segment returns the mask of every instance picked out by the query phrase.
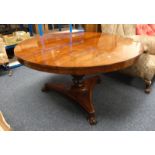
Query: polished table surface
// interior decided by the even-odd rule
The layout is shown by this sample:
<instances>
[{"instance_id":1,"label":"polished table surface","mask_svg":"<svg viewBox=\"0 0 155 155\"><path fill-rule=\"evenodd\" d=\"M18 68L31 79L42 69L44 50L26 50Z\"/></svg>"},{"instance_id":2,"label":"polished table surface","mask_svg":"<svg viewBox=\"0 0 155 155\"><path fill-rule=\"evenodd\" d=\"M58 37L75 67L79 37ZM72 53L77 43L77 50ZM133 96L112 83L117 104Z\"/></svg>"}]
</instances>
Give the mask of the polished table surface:
<instances>
[{"instance_id":1,"label":"polished table surface","mask_svg":"<svg viewBox=\"0 0 155 155\"><path fill-rule=\"evenodd\" d=\"M50 72L50 73L67 74L72 75L73 79L73 83L69 86L65 86L64 84L55 84L47 83L42 90L44 91L55 90L67 96L75 101L85 109L88 114L88 120L90 124L96 124L95 109L92 100L93 89L96 83L100 83L100 77L98 76L92 77L88 79L83 79L84 75L100 73L116 71L130 66L135 63L137 59L143 51L143 48L141 44L132 40L132 39L120 37L120 36L99 33L91 32L82 32L78 33L70 33L46 34L42 37L38 36L32 39L26 40L19 44L15 48L15 54L18 60L23 64L28 67L41 71Z\"/></svg>"},{"instance_id":2,"label":"polished table surface","mask_svg":"<svg viewBox=\"0 0 155 155\"><path fill-rule=\"evenodd\" d=\"M116 70L121 69L128 66L132 64L137 57L139 56L142 51L141 44L133 41L127 37L126 39L118 36L98 33L94 33L88 32L87 33L81 32L83 33L65 34L47 34L42 37L38 37L27 40L23 42L16 46L15 51L16 56L20 62L27 66L38 70L55 73L70 74L78 74L76 75L90 74L102 72L107 72Z\"/></svg>"}]
</instances>

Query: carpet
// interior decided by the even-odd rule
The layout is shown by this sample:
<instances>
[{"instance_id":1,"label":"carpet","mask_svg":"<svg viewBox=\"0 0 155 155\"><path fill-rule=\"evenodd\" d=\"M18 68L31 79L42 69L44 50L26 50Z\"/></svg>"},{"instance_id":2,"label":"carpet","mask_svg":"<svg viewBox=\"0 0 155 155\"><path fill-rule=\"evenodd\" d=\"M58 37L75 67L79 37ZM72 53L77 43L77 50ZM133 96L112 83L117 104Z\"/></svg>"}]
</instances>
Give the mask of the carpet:
<instances>
[{"instance_id":1,"label":"carpet","mask_svg":"<svg viewBox=\"0 0 155 155\"><path fill-rule=\"evenodd\" d=\"M89 125L86 119L86 113L77 105L72 101L53 91L46 93L41 92L41 89L44 84L45 83L50 81L55 82L66 82L66 83L71 81L71 77L67 75L62 75L52 74L41 72L34 70L22 66L13 70L14 72L12 77L10 77L6 74L0 75L0 108L4 115L6 119L14 130L19 131L88 131L146 131L155 130L155 85L152 86L152 90L149 95L144 93L144 84L142 80L138 78L131 78L117 73L103 74L101 76L102 82L96 86L93 93L93 100L96 111L97 120L98 122L96 125L92 126Z\"/></svg>"}]
</instances>

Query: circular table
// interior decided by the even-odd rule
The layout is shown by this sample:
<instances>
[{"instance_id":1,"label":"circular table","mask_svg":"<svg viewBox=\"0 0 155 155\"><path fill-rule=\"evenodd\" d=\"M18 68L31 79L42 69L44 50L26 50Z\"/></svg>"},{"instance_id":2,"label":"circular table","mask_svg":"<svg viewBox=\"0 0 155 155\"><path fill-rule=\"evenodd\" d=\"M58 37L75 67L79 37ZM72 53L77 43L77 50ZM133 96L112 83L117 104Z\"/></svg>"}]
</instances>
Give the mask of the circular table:
<instances>
[{"instance_id":1,"label":"circular table","mask_svg":"<svg viewBox=\"0 0 155 155\"><path fill-rule=\"evenodd\" d=\"M130 66L134 64L137 59L143 51L143 48L141 44L130 39L115 35L105 34L93 32L79 32L77 33L50 33L46 34L42 37L38 36L28 40L26 40L19 44L15 48L15 54L20 63L28 67L41 71L60 74L68 74L73 77L71 85L64 86L64 84L46 83L42 90L44 91L55 90L67 96L75 101L85 109L88 114L88 120L91 125L96 123L95 109L92 100L92 95L93 89L96 83L100 82L100 76L95 76L90 78L82 79L86 75L101 73L116 71Z\"/></svg>"}]
</instances>

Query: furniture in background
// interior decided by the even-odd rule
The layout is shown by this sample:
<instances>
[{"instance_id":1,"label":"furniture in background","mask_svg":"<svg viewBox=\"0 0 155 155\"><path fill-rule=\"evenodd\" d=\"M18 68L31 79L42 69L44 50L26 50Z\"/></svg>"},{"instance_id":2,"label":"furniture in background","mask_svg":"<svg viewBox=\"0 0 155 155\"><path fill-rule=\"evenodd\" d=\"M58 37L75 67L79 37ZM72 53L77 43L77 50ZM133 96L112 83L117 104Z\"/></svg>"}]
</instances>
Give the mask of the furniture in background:
<instances>
[{"instance_id":1,"label":"furniture in background","mask_svg":"<svg viewBox=\"0 0 155 155\"><path fill-rule=\"evenodd\" d=\"M72 31L73 25L75 29L75 24L71 25L73 24L67 24L65 25L69 25L69 29L71 33ZM58 24L58 27L59 31L62 31L62 24ZM52 24L53 26L54 29L54 24Z\"/></svg>"},{"instance_id":2,"label":"furniture in background","mask_svg":"<svg viewBox=\"0 0 155 155\"><path fill-rule=\"evenodd\" d=\"M0 57L0 63L1 69L8 71L9 71L9 75L12 75L12 71L11 68L15 68L21 66L21 65L18 61L17 62L15 58L13 58L14 54L14 47L19 43L25 40L30 38L30 34L29 32L21 31L16 31L11 34L7 35L1 35L0 48L1 52Z\"/></svg>"},{"instance_id":3,"label":"furniture in background","mask_svg":"<svg viewBox=\"0 0 155 155\"><path fill-rule=\"evenodd\" d=\"M84 28L85 32L101 32L101 24L82 24L83 28Z\"/></svg>"},{"instance_id":4,"label":"furniture in background","mask_svg":"<svg viewBox=\"0 0 155 155\"><path fill-rule=\"evenodd\" d=\"M30 33L29 32L21 31L15 31L17 32L13 32L12 34L7 35L3 35L2 37L6 46L6 48L10 48L7 46L12 46L17 44L20 43L20 42L30 38Z\"/></svg>"},{"instance_id":5,"label":"furniture in background","mask_svg":"<svg viewBox=\"0 0 155 155\"><path fill-rule=\"evenodd\" d=\"M145 52L139 57L137 62L132 66L126 69L120 72L128 75L135 76L139 77L143 79L145 83L145 92L150 94L152 81L153 80L155 73L155 36L141 35L136 35L136 24L103 24L101 25L102 31L103 33L114 34L119 35L125 37L131 38L135 41L140 42L143 44Z\"/></svg>"},{"instance_id":6,"label":"furniture in background","mask_svg":"<svg viewBox=\"0 0 155 155\"><path fill-rule=\"evenodd\" d=\"M33 34L33 33L41 35L45 33L49 33L50 32L54 33L66 31L67 32L72 32L70 33L77 31L83 32L84 31L83 26L84 28L83 24L29 24L29 31L31 34L32 36Z\"/></svg>"},{"instance_id":7,"label":"furniture in background","mask_svg":"<svg viewBox=\"0 0 155 155\"><path fill-rule=\"evenodd\" d=\"M3 71L8 71L9 74L7 75L11 76L12 75L12 71L10 69L8 65L9 64L9 60L5 49L5 45L1 37L0 39L0 69L5 70Z\"/></svg>"},{"instance_id":8,"label":"furniture in background","mask_svg":"<svg viewBox=\"0 0 155 155\"><path fill-rule=\"evenodd\" d=\"M29 29L27 24L0 24L0 34L5 35L11 34L16 31L24 31L28 32Z\"/></svg>"},{"instance_id":9,"label":"furniture in background","mask_svg":"<svg viewBox=\"0 0 155 155\"><path fill-rule=\"evenodd\" d=\"M40 34L39 27L40 26L42 26L42 30L44 34L45 33L49 31L48 24L34 24L33 27L33 29L36 34Z\"/></svg>"},{"instance_id":10,"label":"furniture in background","mask_svg":"<svg viewBox=\"0 0 155 155\"><path fill-rule=\"evenodd\" d=\"M114 35L106 35L101 33L91 32L82 32L80 33L65 33L45 34L41 37L37 36L20 44L15 47L15 54L19 62L26 66L37 70L51 73L64 74L71 75L73 83L71 85L67 84L66 87L64 84L48 83L44 85L43 91L48 91L52 89L57 91L63 94L77 102L88 114L88 120L90 124L95 124L96 122L95 110L92 99L94 85L95 86L100 80L99 76L92 77L84 79L85 75L97 74L98 73L117 71L118 70L133 65L137 59L143 51L141 44L137 42L135 42L131 39L118 36Z\"/></svg>"},{"instance_id":11,"label":"furniture in background","mask_svg":"<svg viewBox=\"0 0 155 155\"><path fill-rule=\"evenodd\" d=\"M37 35L38 34L43 35L41 34L50 32L51 29L49 29L50 25L52 25L52 31L55 30L56 26L55 28L55 24L33 24L35 25L29 24L29 29L31 33L32 30L32 35L34 31ZM57 30L60 31L61 31L65 28L61 25L67 25L67 27L68 27L70 32L72 32L72 27L74 26L75 29L75 24L57 24Z\"/></svg>"}]
</instances>

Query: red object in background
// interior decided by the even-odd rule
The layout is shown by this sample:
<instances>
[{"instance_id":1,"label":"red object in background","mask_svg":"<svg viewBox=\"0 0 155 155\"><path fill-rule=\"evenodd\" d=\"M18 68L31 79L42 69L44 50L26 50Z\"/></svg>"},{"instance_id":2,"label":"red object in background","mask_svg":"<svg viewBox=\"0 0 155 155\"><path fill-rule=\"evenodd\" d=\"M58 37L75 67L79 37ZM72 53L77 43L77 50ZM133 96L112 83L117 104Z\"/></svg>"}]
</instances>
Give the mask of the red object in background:
<instances>
[{"instance_id":1,"label":"red object in background","mask_svg":"<svg viewBox=\"0 0 155 155\"><path fill-rule=\"evenodd\" d=\"M137 24L136 27L136 35L155 35L155 24Z\"/></svg>"}]
</instances>

